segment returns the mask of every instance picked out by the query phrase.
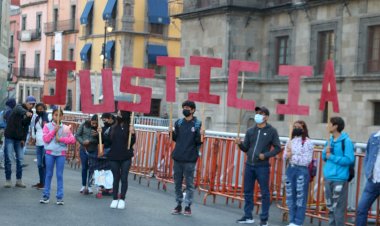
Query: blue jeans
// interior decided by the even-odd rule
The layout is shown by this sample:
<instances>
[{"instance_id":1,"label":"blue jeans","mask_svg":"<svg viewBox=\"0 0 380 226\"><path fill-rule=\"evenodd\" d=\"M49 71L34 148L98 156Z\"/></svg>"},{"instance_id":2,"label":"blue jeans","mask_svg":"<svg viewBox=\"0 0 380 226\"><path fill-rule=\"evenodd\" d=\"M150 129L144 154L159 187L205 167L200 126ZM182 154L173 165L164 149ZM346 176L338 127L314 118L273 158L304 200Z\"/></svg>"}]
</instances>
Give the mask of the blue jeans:
<instances>
[{"instance_id":1,"label":"blue jeans","mask_svg":"<svg viewBox=\"0 0 380 226\"><path fill-rule=\"evenodd\" d=\"M36 146L36 150L37 162L39 177L39 182L40 184L44 184L46 173L45 165L44 161L44 157L45 153L44 146Z\"/></svg>"},{"instance_id":2,"label":"blue jeans","mask_svg":"<svg viewBox=\"0 0 380 226\"><path fill-rule=\"evenodd\" d=\"M289 209L290 223L298 225L303 225L305 217L307 201L308 197L308 191L310 178L308 168L303 166L295 166L289 165L286 171L286 203Z\"/></svg>"},{"instance_id":3,"label":"blue jeans","mask_svg":"<svg viewBox=\"0 0 380 226\"><path fill-rule=\"evenodd\" d=\"M196 163L190 162L179 162L174 160L174 167L173 165L174 172L174 176L173 174L175 186L176 201L179 205L181 204L183 200L183 196L182 187L183 180L185 177L186 187L186 194L184 202L186 206L188 206L192 204L194 188L194 179L195 167Z\"/></svg>"},{"instance_id":4,"label":"blue jeans","mask_svg":"<svg viewBox=\"0 0 380 226\"><path fill-rule=\"evenodd\" d=\"M45 184L43 193L43 197L48 198L50 198L50 193L52 177L54 172L54 165L56 165L57 188L57 192L56 196L57 200L62 200L64 195L63 190L63 173L65 161L65 156L55 156L47 154L45 155L46 169L46 173Z\"/></svg>"},{"instance_id":5,"label":"blue jeans","mask_svg":"<svg viewBox=\"0 0 380 226\"><path fill-rule=\"evenodd\" d=\"M368 212L370 208L377 198L379 197L380 193L380 183L373 183L372 179L368 179L365 188L362 194L357 210L356 221L356 225L359 226L363 226L367 225Z\"/></svg>"},{"instance_id":6,"label":"blue jeans","mask_svg":"<svg viewBox=\"0 0 380 226\"><path fill-rule=\"evenodd\" d=\"M22 179L22 164L24 155L23 150L21 146L21 141L8 138L5 138L4 154L4 158L5 172L6 180L11 180L12 169L11 164L10 156L14 154L12 152L14 149L16 156L16 179Z\"/></svg>"},{"instance_id":7,"label":"blue jeans","mask_svg":"<svg viewBox=\"0 0 380 226\"><path fill-rule=\"evenodd\" d=\"M253 218L252 213L254 205L253 200L253 193L255 181L257 180L259 184L261 192L262 202L262 208L260 216L261 222L267 222L269 217L270 200L269 183L269 166L254 166L246 163L244 178L244 195L245 203L244 207L245 217Z\"/></svg>"},{"instance_id":8,"label":"blue jeans","mask_svg":"<svg viewBox=\"0 0 380 226\"><path fill-rule=\"evenodd\" d=\"M86 186L88 181L87 181L89 170L89 158L88 154L82 146L81 145L80 151L80 155L82 170L82 186Z\"/></svg>"}]
</instances>

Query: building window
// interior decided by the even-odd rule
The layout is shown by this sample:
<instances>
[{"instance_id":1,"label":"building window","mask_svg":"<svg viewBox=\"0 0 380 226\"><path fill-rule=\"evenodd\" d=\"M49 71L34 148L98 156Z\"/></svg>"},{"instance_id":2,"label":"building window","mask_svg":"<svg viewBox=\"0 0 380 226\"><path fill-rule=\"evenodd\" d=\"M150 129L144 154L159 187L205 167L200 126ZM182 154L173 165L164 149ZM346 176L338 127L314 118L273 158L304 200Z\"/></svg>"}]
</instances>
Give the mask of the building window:
<instances>
[{"instance_id":1,"label":"building window","mask_svg":"<svg viewBox=\"0 0 380 226\"><path fill-rule=\"evenodd\" d=\"M277 119L279 121L285 121L285 115L283 114L278 114ZM278 104L285 104L285 100L283 99L280 99L276 100Z\"/></svg>"},{"instance_id":2,"label":"building window","mask_svg":"<svg viewBox=\"0 0 380 226\"><path fill-rule=\"evenodd\" d=\"M311 25L310 54L310 63L314 68L314 75L323 75L326 61L330 59L334 61L335 70L337 74L341 73L340 59L336 57L340 50L341 42L340 37L341 33L338 32L338 21L332 21L332 22L316 24Z\"/></svg>"},{"instance_id":3,"label":"building window","mask_svg":"<svg viewBox=\"0 0 380 226\"><path fill-rule=\"evenodd\" d=\"M160 111L161 99L152 99L151 104L151 109L149 114L147 114L147 116L151 116L158 117L160 116Z\"/></svg>"},{"instance_id":4,"label":"building window","mask_svg":"<svg viewBox=\"0 0 380 226\"><path fill-rule=\"evenodd\" d=\"M71 48L69 50L69 56L68 57L69 61L74 61L74 50L75 49Z\"/></svg>"},{"instance_id":5,"label":"building window","mask_svg":"<svg viewBox=\"0 0 380 226\"><path fill-rule=\"evenodd\" d=\"M329 105L328 103L330 102L326 102L325 105L325 109L322 113L322 117L321 122L323 123L327 123L328 121L328 113Z\"/></svg>"},{"instance_id":6,"label":"building window","mask_svg":"<svg viewBox=\"0 0 380 226\"><path fill-rule=\"evenodd\" d=\"M93 32L93 15L91 12L88 17L88 22L86 26L86 35L91 35Z\"/></svg>"},{"instance_id":7,"label":"building window","mask_svg":"<svg viewBox=\"0 0 380 226\"><path fill-rule=\"evenodd\" d=\"M35 77L39 77L40 73L40 53L36 53L35 56L35 62L34 75Z\"/></svg>"},{"instance_id":8,"label":"building window","mask_svg":"<svg viewBox=\"0 0 380 226\"><path fill-rule=\"evenodd\" d=\"M317 68L318 74L323 74L326 61L330 59L334 59L335 51L335 34L333 30L329 30L331 31L323 31L318 33L318 51L317 64Z\"/></svg>"},{"instance_id":9,"label":"building window","mask_svg":"<svg viewBox=\"0 0 380 226\"><path fill-rule=\"evenodd\" d=\"M148 65L148 69L153 69L155 72L155 74L160 74L158 75L162 74L165 74L166 70L165 72L165 67L159 66L158 65L149 63Z\"/></svg>"},{"instance_id":10,"label":"building window","mask_svg":"<svg viewBox=\"0 0 380 226\"><path fill-rule=\"evenodd\" d=\"M22 17L22 23L21 28L23 31L26 30L26 21L27 17L28 16L24 15Z\"/></svg>"},{"instance_id":11,"label":"building window","mask_svg":"<svg viewBox=\"0 0 380 226\"><path fill-rule=\"evenodd\" d=\"M55 49L52 49L51 54L51 58L49 59L54 60L55 60Z\"/></svg>"},{"instance_id":12,"label":"building window","mask_svg":"<svg viewBox=\"0 0 380 226\"><path fill-rule=\"evenodd\" d=\"M24 53L22 53L20 59L20 68L23 68L21 69L25 68L26 62L26 54Z\"/></svg>"},{"instance_id":13,"label":"building window","mask_svg":"<svg viewBox=\"0 0 380 226\"><path fill-rule=\"evenodd\" d=\"M150 33L155 34L163 35L164 33L164 24L150 24Z\"/></svg>"},{"instance_id":14,"label":"building window","mask_svg":"<svg viewBox=\"0 0 380 226\"><path fill-rule=\"evenodd\" d=\"M373 102L374 115L373 120L373 125L375 126L379 126L380 124L380 101L375 101L377 102Z\"/></svg>"},{"instance_id":15,"label":"building window","mask_svg":"<svg viewBox=\"0 0 380 226\"><path fill-rule=\"evenodd\" d=\"M36 30L37 32L41 32L41 15L42 17L41 13L40 13L36 15Z\"/></svg>"},{"instance_id":16,"label":"building window","mask_svg":"<svg viewBox=\"0 0 380 226\"><path fill-rule=\"evenodd\" d=\"M279 66L282 65L288 65L290 62L290 47L289 42L290 44L289 37L290 36L282 36L276 38L276 63L275 70L278 75Z\"/></svg>"},{"instance_id":17,"label":"building window","mask_svg":"<svg viewBox=\"0 0 380 226\"><path fill-rule=\"evenodd\" d=\"M69 89L67 91L67 103L65 109L66 110L71 111L72 109L72 100L73 94L72 96L72 91L73 90Z\"/></svg>"},{"instance_id":18,"label":"building window","mask_svg":"<svg viewBox=\"0 0 380 226\"><path fill-rule=\"evenodd\" d=\"M268 75L272 76L278 74L279 66L280 65L288 65L292 63L292 35L292 29L280 29L278 30L274 30L270 32L269 43L268 47L269 53Z\"/></svg>"},{"instance_id":19,"label":"building window","mask_svg":"<svg viewBox=\"0 0 380 226\"><path fill-rule=\"evenodd\" d=\"M49 93L50 96L54 96L55 91L54 88L50 88Z\"/></svg>"},{"instance_id":20,"label":"building window","mask_svg":"<svg viewBox=\"0 0 380 226\"><path fill-rule=\"evenodd\" d=\"M209 7L211 4L211 0L197 0L197 7L200 8Z\"/></svg>"},{"instance_id":21,"label":"building window","mask_svg":"<svg viewBox=\"0 0 380 226\"><path fill-rule=\"evenodd\" d=\"M23 101L24 91L23 84L20 84L19 88L19 92L18 103L22 103Z\"/></svg>"},{"instance_id":22,"label":"building window","mask_svg":"<svg viewBox=\"0 0 380 226\"><path fill-rule=\"evenodd\" d=\"M371 73L372 72L380 72L380 25L376 25L378 26L370 26L368 29L368 43L367 54L368 52L367 61L367 71Z\"/></svg>"}]
</instances>

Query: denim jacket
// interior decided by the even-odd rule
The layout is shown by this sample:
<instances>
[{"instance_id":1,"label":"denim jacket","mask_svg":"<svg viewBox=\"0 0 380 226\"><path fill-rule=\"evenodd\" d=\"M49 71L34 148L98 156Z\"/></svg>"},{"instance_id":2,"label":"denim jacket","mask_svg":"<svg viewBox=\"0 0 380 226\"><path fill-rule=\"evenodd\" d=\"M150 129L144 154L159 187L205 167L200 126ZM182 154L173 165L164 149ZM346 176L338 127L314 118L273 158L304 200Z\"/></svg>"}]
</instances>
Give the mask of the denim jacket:
<instances>
[{"instance_id":1,"label":"denim jacket","mask_svg":"<svg viewBox=\"0 0 380 226\"><path fill-rule=\"evenodd\" d=\"M367 143L366 152L366 154L364 160L364 165L366 177L369 179L372 179L373 177L373 172L375 164L377 157L378 151L380 147L380 133L372 133Z\"/></svg>"}]
</instances>

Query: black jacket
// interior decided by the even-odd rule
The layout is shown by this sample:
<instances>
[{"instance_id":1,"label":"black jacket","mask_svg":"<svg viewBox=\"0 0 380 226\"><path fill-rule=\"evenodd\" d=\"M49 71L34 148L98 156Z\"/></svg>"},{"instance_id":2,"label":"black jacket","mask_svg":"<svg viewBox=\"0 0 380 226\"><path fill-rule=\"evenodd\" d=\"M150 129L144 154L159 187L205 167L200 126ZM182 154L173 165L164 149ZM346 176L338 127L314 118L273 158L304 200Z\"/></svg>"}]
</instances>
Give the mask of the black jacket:
<instances>
[{"instance_id":1,"label":"black jacket","mask_svg":"<svg viewBox=\"0 0 380 226\"><path fill-rule=\"evenodd\" d=\"M27 117L26 114L28 112L34 113L32 111L27 109L25 105L17 105L12 111L8 118L7 119L7 126L4 134L6 138L8 138L21 141L25 141L28 133L29 131L29 127L32 117Z\"/></svg>"},{"instance_id":2,"label":"black jacket","mask_svg":"<svg viewBox=\"0 0 380 226\"><path fill-rule=\"evenodd\" d=\"M128 149L127 147L128 145L129 129L129 125L126 125L122 126L119 124L114 124L116 125L112 126L110 132L108 136L103 136L104 140L103 142L109 144L111 148L107 156L107 159L113 161L123 161L128 160L132 158L134 154L132 148ZM131 147L133 146L136 140L136 138L134 134L132 136L131 143Z\"/></svg>"},{"instance_id":3,"label":"black jacket","mask_svg":"<svg viewBox=\"0 0 380 226\"><path fill-rule=\"evenodd\" d=\"M182 162L196 162L198 158L199 154L199 149L202 143L201 140L201 136L200 132L201 126L201 122L194 116L193 119L189 121L184 119L180 119L175 122L175 129L172 136L173 139L176 143L175 147L172 153L172 157L175 161Z\"/></svg>"},{"instance_id":4,"label":"black jacket","mask_svg":"<svg viewBox=\"0 0 380 226\"><path fill-rule=\"evenodd\" d=\"M281 150L281 145L278 134L276 129L269 124L267 124L264 128L260 128L256 125L248 129L245 136L244 142L239 145L239 148L247 154L247 163L253 165L258 166L262 166L269 165L269 158L274 156L278 154ZM260 154L264 154L265 158L264 160L260 160L259 157ZM274 150L270 151L273 146Z\"/></svg>"}]
</instances>

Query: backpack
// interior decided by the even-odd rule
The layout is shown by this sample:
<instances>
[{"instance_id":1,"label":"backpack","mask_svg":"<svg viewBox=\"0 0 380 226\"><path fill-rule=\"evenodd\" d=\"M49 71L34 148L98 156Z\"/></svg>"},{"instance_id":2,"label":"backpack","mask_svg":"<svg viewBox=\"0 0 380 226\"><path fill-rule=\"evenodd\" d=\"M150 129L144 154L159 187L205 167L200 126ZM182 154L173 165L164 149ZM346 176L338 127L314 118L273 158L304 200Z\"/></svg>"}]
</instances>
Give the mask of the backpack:
<instances>
[{"instance_id":1,"label":"backpack","mask_svg":"<svg viewBox=\"0 0 380 226\"><path fill-rule=\"evenodd\" d=\"M195 117L194 127L196 130L200 130L201 126L201 121L200 121L196 118ZM182 118L177 121L177 126L180 127L182 125L184 118Z\"/></svg>"},{"instance_id":2,"label":"backpack","mask_svg":"<svg viewBox=\"0 0 380 226\"><path fill-rule=\"evenodd\" d=\"M355 160L354 158L354 163L349 166L349 176L347 181L350 182L354 179L355 175ZM342 147L343 153L344 155L345 147L345 139L343 139L342 142Z\"/></svg>"},{"instance_id":3,"label":"backpack","mask_svg":"<svg viewBox=\"0 0 380 226\"><path fill-rule=\"evenodd\" d=\"M0 112L0 129L4 129L5 128L7 124L4 118L5 112L4 110Z\"/></svg>"}]
</instances>

